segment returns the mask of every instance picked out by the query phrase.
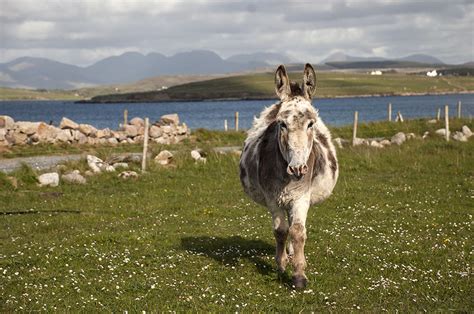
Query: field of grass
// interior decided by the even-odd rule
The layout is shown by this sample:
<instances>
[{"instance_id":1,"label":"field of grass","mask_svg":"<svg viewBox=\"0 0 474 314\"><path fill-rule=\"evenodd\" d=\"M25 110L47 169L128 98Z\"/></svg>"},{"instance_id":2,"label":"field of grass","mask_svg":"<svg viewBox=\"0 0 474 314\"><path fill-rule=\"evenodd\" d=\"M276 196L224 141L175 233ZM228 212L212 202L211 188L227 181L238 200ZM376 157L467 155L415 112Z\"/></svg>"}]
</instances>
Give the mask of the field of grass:
<instances>
[{"instance_id":1,"label":"field of grass","mask_svg":"<svg viewBox=\"0 0 474 314\"><path fill-rule=\"evenodd\" d=\"M56 90L34 90L28 89L12 88L0 87L0 101L3 100L79 100L82 98L78 95L76 96L74 92L70 91Z\"/></svg>"},{"instance_id":2,"label":"field of grass","mask_svg":"<svg viewBox=\"0 0 474 314\"><path fill-rule=\"evenodd\" d=\"M200 76L168 76L152 78L132 83L91 87L68 91L48 91L6 88L0 88L0 100L80 100L98 96L95 100L111 102L139 101L182 100L222 99L249 99L275 98L273 73L257 73L259 74L236 75L214 78L218 75ZM438 93L474 91L474 77L447 76L434 78L419 75L397 74L385 74L381 76L373 76L366 74L344 72L317 72L318 85L316 93L318 97L356 96L369 95L398 95L418 93ZM301 77L300 73L290 73L290 79L300 81ZM156 91L163 86L171 87L163 91Z\"/></svg>"},{"instance_id":3,"label":"field of grass","mask_svg":"<svg viewBox=\"0 0 474 314\"><path fill-rule=\"evenodd\" d=\"M474 77L458 77L454 76L431 78L425 76L402 74L385 74L381 76L374 76L366 74L350 73L321 72L317 74L317 88L316 93L317 97L331 97L377 95L395 95L437 93L445 93L474 91ZM273 72L256 74L228 77L174 86L164 91L160 91L110 95L104 95L93 98L94 101L105 102L114 102L176 100L228 99L260 99L275 98ZM303 75L299 73L290 73L290 79L300 81Z\"/></svg>"},{"instance_id":4,"label":"field of grass","mask_svg":"<svg viewBox=\"0 0 474 314\"><path fill-rule=\"evenodd\" d=\"M244 312L355 311L371 312L390 311L474 311L472 274L473 248L472 232L474 185L474 141L448 143L437 137L421 140L411 140L401 146L388 147L382 150L366 147L338 149L341 172L339 181L332 197L322 205L311 208L307 223L308 237L306 248L309 284L305 291L295 291L290 286L291 270L277 278L273 257L274 247L270 216L265 209L253 203L242 191L238 177L238 157L234 155L218 155L210 153L210 146L242 144L244 134L200 130L193 141L176 148L176 168L164 169L150 164L150 170L135 180L122 181L113 173L91 177L85 186L63 184L55 188L36 187L33 170L24 167L13 174L18 179L18 188L13 188L4 174L0 174L0 306L2 312L18 310L71 311L181 311ZM392 135L397 130L418 132L427 128L426 121L418 120L403 124L378 123L359 127L360 137ZM207 164L195 164L189 155L189 147L204 147L209 152ZM452 120L453 130L466 123L473 129L472 122ZM67 164L69 168L86 169L85 162ZM333 129L336 135L346 135L349 128ZM102 157L113 150L100 152Z\"/></svg>"}]
</instances>

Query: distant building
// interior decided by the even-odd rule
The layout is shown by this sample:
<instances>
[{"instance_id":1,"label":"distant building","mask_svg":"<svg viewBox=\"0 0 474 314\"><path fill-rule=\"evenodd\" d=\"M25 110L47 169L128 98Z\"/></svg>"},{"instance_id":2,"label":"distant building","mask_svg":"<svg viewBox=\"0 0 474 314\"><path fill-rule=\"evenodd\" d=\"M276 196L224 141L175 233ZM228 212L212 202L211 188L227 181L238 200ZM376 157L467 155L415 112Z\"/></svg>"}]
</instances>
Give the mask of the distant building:
<instances>
[{"instance_id":1,"label":"distant building","mask_svg":"<svg viewBox=\"0 0 474 314\"><path fill-rule=\"evenodd\" d=\"M438 74L436 70L435 69L431 71L429 71L425 74L429 77L434 77L438 76Z\"/></svg>"},{"instance_id":2,"label":"distant building","mask_svg":"<svg viewBox=\"0 0 474 314\"><path fill-rule=\"evenodd\" d=\"M382 71L378 70L374 70L376 71L371 71L370 74L373 75L382 75Z\"/></svg>"}]
</instances>

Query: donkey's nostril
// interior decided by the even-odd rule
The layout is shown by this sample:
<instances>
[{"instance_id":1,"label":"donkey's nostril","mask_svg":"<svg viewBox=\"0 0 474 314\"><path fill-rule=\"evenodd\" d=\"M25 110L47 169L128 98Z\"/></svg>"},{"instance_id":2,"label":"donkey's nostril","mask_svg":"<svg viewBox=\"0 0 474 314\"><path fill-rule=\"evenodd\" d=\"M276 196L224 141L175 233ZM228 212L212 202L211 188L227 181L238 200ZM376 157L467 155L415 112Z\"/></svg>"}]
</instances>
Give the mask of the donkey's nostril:
<instances>
[{"instance_id":1,"label":"donkey's nostril","mask_svg":"<svg viewBox=\"0 0 474 314\"><path fill-rule=\"evenodd\" d=\"M308 171L308 167L305 163L305 165L301 166L301 171L300 169L301 174L306 174Z\"/></svg>"},{"instance_id":2,"label":"donkey's nostril","mask_svg":"<svg viewBox=\"0 0 474 314\"><path fill-rule=\"evenodd\" d=\"M287 169L287 173L291 175L294 174L294 168L290 166L288 166Z\"/></svg>"}]
</instances>

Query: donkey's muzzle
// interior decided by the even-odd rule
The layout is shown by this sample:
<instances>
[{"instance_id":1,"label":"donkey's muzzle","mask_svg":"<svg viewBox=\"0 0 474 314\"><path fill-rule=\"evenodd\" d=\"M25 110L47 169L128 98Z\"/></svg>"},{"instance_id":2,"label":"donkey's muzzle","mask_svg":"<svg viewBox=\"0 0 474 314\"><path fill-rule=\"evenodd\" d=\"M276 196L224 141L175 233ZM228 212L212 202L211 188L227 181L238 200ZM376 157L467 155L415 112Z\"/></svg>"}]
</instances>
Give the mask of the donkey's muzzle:
<instances>
[{"instance_id":1,"label":"donkey's muzzle","mask_svg":"<svg viewBox=\"0 0 474 314\"><path fill-rule=\"evenodd\" d=\"M294 176L297 180L301 179L308 171L308 166L305 164L301 165L291 166L289 165L287 168L287 173Z\"/></svg>"}]
</instances>

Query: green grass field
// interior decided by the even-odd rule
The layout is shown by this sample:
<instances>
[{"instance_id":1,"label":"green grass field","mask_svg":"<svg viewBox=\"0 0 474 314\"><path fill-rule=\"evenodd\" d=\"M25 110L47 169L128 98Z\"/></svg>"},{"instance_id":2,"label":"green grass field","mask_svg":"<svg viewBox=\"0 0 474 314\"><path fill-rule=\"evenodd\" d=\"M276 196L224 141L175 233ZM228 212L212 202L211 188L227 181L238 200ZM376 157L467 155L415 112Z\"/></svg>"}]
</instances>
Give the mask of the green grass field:
<instances>
[{"instance_id":1,"label":"green grass field","mask_svg":"<svg viewBox=\"0 0 474 314\"><path fill-rule=\"evenodd\" d=\"M176 147L176 168L164 169L151 165L147 173L132 181L122 181L113 173L92 177L86 186L63 184L55 188L38 188L34 181L35 172L25 167L12 174L18 179L18 188L13 188L4 174L0 174L0 308L2 312L19 311L75 311L94 312L98 310L118 312L160 311L245 312L356 311L369 312L474 311L472 272L472 233L474 185L474 141L447 143L437 136L424 140L413 139L399 147L393 146L381 150L367 147L346 148L338 150L341 174L333 196L322 205L311 208L307 223L308 235L306 250L309 285L305 291L294 291L290 286L291 270L277 278L273 257L274 245L270 217L266 209L255 204L242 192L238 177L238 157L234 155L217 155L209 152L212 146L241 144L245 134L199 130L192 141ZM400 124L378 123L359 127L360 137L392 135L398 130L418 132L430 128L424 120ZM207 164L195 164L189 155L189 148L203 146L209 153ZM452 130L467 124L474 130L472 121L451 120ZM86 169L85 162L67 164L69 168ZM333 129L335 135L346 135L349 128ZM117 148L99 149L101 157ZM41 146L35 153L43 153Z\"/></svg>"},{"instance_id":2,"label":"green grass field","mask_svg":"<svg viewBox=\"0 0 474 314\"><path fill-rule=\"evenodd\" d=\"M381 76L373 76L368 74L323 72L317 72L317 82L316 97L366 96L371 95L401 95L435 93L446 93L474 91L474 77L458 77L454 76L430 78L425 76L402 74L385 74ZM94 98L93 100L103 102L111 102L177 100L229 99L261 99L276 98L274 87L274 73L261 73L221 78L174 86L164 91L143 92L126 94L104 95ZM290 79L301 82L302 74L290 73Z\"/></svg>"},{"instance_id":3,"label":"green grass field","mask_svg":"<svg viewBox=\"0 0 474 314\"><path fill-rule=\"evenodd\" d=\"M0 101L3 100L79 100L82 98L75 95L75 93L71 91L53 90L49 91L45 90L34 90L28 89L12 88L0 87Z\"/></svg>"},{"instance_id":4,"label":"green grass field","mask_svg":"<svg viewBox=\"0 0 474 314\"><path fill-rule=\"evenodd\" d=\"M158 77L127 84L91 87L72 91L42 91L22 89L0 88L0 100L78 100L101 96L96 99L103 101L149 101L172 100L197 100L210 99L275 98L273 73L253 74L232 76L183 84L179 83L195 80L202 80L208 77L192 76ZM317 72L317 97L363 96L364 95L396 95L426 93L474 92L474 77L447 76L432 78L419 75L397 74L385 74L381 76L372 76L367 74L336 72ZM291 80L301 81L301 73L290 73ZM159 93L155 90L163 85L173 86ZM119 93L114 89L119 87Z\"/></svg>"}]
</instances>

